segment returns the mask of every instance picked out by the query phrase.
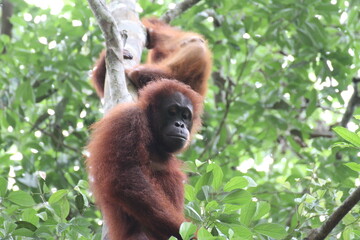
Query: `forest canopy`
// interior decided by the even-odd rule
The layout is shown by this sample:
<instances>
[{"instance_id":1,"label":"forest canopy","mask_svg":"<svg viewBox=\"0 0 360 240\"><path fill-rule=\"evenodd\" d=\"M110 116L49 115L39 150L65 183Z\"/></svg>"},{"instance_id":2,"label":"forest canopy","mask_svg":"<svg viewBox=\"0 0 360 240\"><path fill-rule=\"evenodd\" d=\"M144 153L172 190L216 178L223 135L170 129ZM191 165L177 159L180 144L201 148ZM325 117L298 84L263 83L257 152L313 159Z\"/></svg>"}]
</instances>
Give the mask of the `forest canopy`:
<instances>
[{"instance_id":1,"label":"forest canopy","mask_svg":"<svg viewBox=\"0 0 360 240\"><path fill-rule=\"evenodd\" d=\"M358 130L360 115L358 90L360 79L360 0L274 0L232 1L200 0L169 23L186 31L197 32L206 38L213 55L213 68L205 103L202 130L195 137L190 148L178 157L186 161L186 172L189 178L185 186L185 213L190 222L183 224L180 233L186 240L198 229L198 239L305 239L329 218L360 185L360 137ZM103 113L100 102L89 80L94 63L104 47L104 38L87 2L79 0L38 1L34 0L2 0L0 4L2 12L0 48L0 239L101 239L102 218L89 189L89 182L84 163L91 125L102 117ZM333 229L327 239L360 239L360 205L355 205ZM182 1L174 0L139 0L137 8L140 16L162 16Z\"/></svg>"}]
</instances>

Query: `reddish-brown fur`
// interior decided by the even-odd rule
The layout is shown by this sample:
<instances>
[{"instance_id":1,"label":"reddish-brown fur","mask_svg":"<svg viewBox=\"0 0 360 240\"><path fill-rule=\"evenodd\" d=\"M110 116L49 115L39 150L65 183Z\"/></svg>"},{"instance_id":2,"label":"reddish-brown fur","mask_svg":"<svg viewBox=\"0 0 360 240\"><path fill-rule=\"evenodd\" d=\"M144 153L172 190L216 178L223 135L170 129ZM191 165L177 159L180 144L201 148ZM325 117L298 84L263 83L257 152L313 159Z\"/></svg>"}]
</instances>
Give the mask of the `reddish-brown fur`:
<instances>
[{"instance_id":1,"label":"reddish-brown fur","mask_svg":"<svg viewBox=\"0 0 360 240\"><path fill-rule=\"evenodd\" d=\"M191 100L193 107L193 126L190 133L194 134L200 126L200 115L202 111L202 97L186 85L174 80L162 79L151 83L141 90L138 101L134 103L119 104L102 119L93 126L93 131L88 148L90 155L87 160L89 175L93 178L92 188L96 201L102 212L109 229L110 240L157 240L168 239L171 235L180 238L179 231L180 224L185 221L183 213L183 204L184 196L183 183L187 177L180 171L181 162L173 155L159 150L153 133L157 128L156 124L161 116L157 116L158 104L176 92L180 92Z\"/></svg>"},{"instance_id":2,"label":"reddish-brown fur","mask_svg":"<svg viewBox=\"0 0 360 240\"><path fill-rule=\"evenodd\" d=\"M92 77L91 81L97 93L100 98L104 97L105 80L106 74L106 64L105 60L106 52L104 49L100 54L99 58L98 59L95 64L96 68L94 69L92 73Z\"/></svg>"},{"instance_id":3,"label":"reddish-brown fur","mask_svg":"<svg viewBox=\"0 0 360 240\"><path fill-rule=\"evenodd\" d=\"M150 50L148 56L147 62L136 66L126 71L128 77L134 83L136 87L141 88L149 82L160 77L176 79L192 87L192 89L204 96L207 89L207 81L210 76L212 62L211 55L206 42L201 35L191 32L185 32L166 24L159 20L154 18L142 20L148 32L148 41L147 46ZM96 89L99 96L103 98L105 75L106 71L105 64L105 52L103 52L96 64L96 68L94 71L92 81Z\"/></svg>"}]
</instances>

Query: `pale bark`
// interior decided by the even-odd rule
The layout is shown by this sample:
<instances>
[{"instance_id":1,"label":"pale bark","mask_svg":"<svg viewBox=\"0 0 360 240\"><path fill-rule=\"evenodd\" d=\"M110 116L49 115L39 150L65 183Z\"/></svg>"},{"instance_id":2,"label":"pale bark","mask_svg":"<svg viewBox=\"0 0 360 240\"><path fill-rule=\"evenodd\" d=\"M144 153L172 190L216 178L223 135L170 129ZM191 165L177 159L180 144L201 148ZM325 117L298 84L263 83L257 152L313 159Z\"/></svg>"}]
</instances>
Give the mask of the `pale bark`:
<instances>
[{"instance_id":1,"label":"pale bark","mask_svg":"<svg viewBox=\"0 0 360 240\"><path fill-rule=\"evenodd\" d=\"M139 19L138 14L136 11L136 0L113 0L107 7L102 0L88 0L105 38L107 52L106 57L106 66L107 70L105 83L104 100L104 110L106 112L119 103L134 101L137 97L137 93L135 88L129 81L125 79L125 69L135 66L140 62L142 50L145 45L146 37L146 32ZM134 58L130 60L123 60L123 48L128 50Z\"/></svg>"},{"instance_id":2,"label":"pale bark","mask_svg":"<svg viewBox=\"0 0 360 240\"><path fill-rule=\"evenodd\" d=\"M134 86L125 77L125 70L134 66L140 63L142 51L145 45L146 37L146 31L142 24L136 11L136 0L113 0L107 7L102 0L88 0L88 1L101 28L104 35L107 50L106 59L106 66L107 70L105 83L104 98L104 107L105 113L117 104L120 103L134 101L137 97L137 92ZM102 240L108 240L108 230L105 222L103 223ZM124 48L130 52L133 58L130 60L123 60L123 50Z\"/></svg>"},{"instance_id":3,"label":"pale bark","mask_svg":"<svg viewBox=\"0 0 360 240\"><path fill-rule=\"evenodd\" d=\"M136 0L112 0L107 7L102 0L88 0L88 1L101 28L105 38L107 51L106 64L107 71L106 75L104 97L104 107L105 113L114 106L119 103L133 101L137 98L137 92L132 83L125 79L124 69L130 68L140 63L142 51L146 42L146 32L144 27L141 23L136 9ZM185 0L176 5L175 9L170 10L164 14L163 20L168 23L201 0ZM134 58L130 60L123 60L123 48L129 51ZM102 236L102 240L108 240L108 229L104 222ZM124 34L121 37L121 33L126 33L126 42L124 47Z\"/></svg>"}]
</instances>

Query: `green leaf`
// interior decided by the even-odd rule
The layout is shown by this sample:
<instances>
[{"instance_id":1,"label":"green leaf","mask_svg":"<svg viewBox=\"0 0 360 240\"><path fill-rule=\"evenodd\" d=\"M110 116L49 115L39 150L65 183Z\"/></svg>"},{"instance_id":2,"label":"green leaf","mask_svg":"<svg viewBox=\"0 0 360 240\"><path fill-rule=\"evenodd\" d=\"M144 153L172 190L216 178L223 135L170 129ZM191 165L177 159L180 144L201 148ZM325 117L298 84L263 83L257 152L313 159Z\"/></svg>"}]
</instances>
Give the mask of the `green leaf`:
<instances>
[{"instance_id":1,"label":"green leaf","mask_svg":"<svg viewBox=\"0 0 360 240\"><path fill-rule=\"evenodd\" d=\"M18 205L26 207L31 207L35 205L35 203L31 195L28 193L20 190L20 191L11 192L8 197L8 200Z\"/></svg>"},{"instance_id":2,"label":"green leaf","mask_svg":"<svg viewBox=\"0 0 360 240\"><path fill-rule=\"evenodd\" d=\"M337 147L342 149L347 148L353 148L357 149L354 145L349 143L343 142L337 142L333 144L332 143L332 148L336 148Z\"/></svg>"},{"instance_id":3,"label":"green leaf","mask_svg":"<svg viewBox=\"0 0 360 240\"><path fill-rule=\"evenodd\" d=\"M207 204L205 208L207 212L217 210L219 207L219 205L217 201L213 200L214 201L211 201Z\"/></svg>"},{"instance_id":4,"label":"green leaf","mask_svg":"<svg viewBox=\"0 0 360 240\"><path fill-rule=\"evenodd\" d=\"M205 200L207 201L211 201L213 197L213 194L212 193L214 192L211 186L203 186L202 189L202 191L199 191L197 195L196 194L197 199L201 200L201 201Z\"/></svg>"},{"instance_id":5,"label":"green leaf","mask_svg":"<svg viewBox=\"0 0 360 240\"><path fill-rule=\"evenodd\" d=\"M217 216L216 222L221 222L223 225L223 223L228 224L238 223L239 219L239 215L234 213L234 212L231 214L221 214L218 218Z\"/></svg>"},{"instance_id":6,"label":"green leaf","mask_svg":"<svg viewBox=\"0 0 360 240\"><path fill-rule=\"evenodd\" d=\"M253 238L253 234L250 229L244 226L233 226L232 229L233 230L235 234L234 233L235 238L233 238L234 240L238 238L235 237L239 237L239 239L252 240Z\"/></svg>"},{"instance_id":7,"label":"green leaf","mask_svg":"<svg viewBox=\"0 0 360 240\"><path fill-rule=\"evenodd\" d=\"M345 227L344 231L342 233L343 240L351 240L355 238L352 238L352 236L353 228L350 226L346 227Z\"/></svg>"},{"instance_id":8,"label":"green leaf","mask_svg":"<svg viewBox=\"0 0 360 240\"><path fill-rule=\"evenodd\" d=\"M346 225L350 225L355 222L356 222L357 219L350 213L346 214L342 220L342 222Z\"/></svg>"},{"instance_id":9,"label":"green leaf","mask_svg":"<svg viewBox=\"0 0 360 240\"><path fill-rule=\"evenodd\" d=\"M193 224L190 222L185 222L181 224L180 229L180 235L181 235L183 239L189 239L195 234L197 227Z\"/></svg>"},{"instance_id":10,"label":"green leaf","mask_svg":"<svg viewBox=\"0 0 360 240\"><path fill-rule=\"evenodd\" d=\"M184 188L185 190L185 199L189 201L194 201L196 197L195 188L192 186L188 184L185 184Z\"/></svg>"},{"instance_id":11,"label":"green leaf","mask_svg":"<svg viewBox=\"0 0 360 240\"><path fill-rule=\"evenodd\" d=\"M257 202L257 206L255 214L253 218L253 220L258 220L262 217L268 213L269 213L270 209L270 204L268 202L260 201L261 202Z\"/></svg>"},{"instance_id":12,"label":"green leaf","mask_svg":"<svg viewBox=\"0 0 360 240\"><path fill-rule=\"evenodd\" d=\"M2 177L0 177L0 197L4 197L7 191L7 187L8 183L6 179Z\"/></svg>"},{"instance_id":13,"label":"green leaf","mask_svg":"<svg viewBox=\"0 0 360 240\"><path fill-rule=\"evenodd\" d=\"M30 81L26 81L20 86L23 90L22 92L21 90L22 96L22 98L24 102L28 102L33 103L35 102L35 97L32 86L31 87Z\"/></svg>"},{"instance_id":14,"label":"green leaf","mask_svg":"<svg viewBox=\"0 0 360 240\"><path fill-rule=\"evenodd\" d=\"M48 218L47 212L41 212L36 215L40 218L42 219L40 220L46 221Z\"/></svg>"},{"instance_id":15,"label":"green leaf","mask_svg":"<svg viewBox=\"0 0 360 240\"><path fill-rule=\"evenodd\" d=\"M9 125L15 128L16 126L16 121L13 117L12 114L11 114L8 112L6 112L6 120Z\"/></svg>"},{"instance_id":16,"label":"green leaf","mask_svg":"<svg viewBox=\"0 0 360 240\"><path fill-rule=\"evenodd\" d=\"M291 18L291 16L293 16L295 11L297 10L294 8L284 8L282 9L277 12L276 13L272 18L272 21L274 21L278 19L285 18L285 19L287 18Z\"/></svg>"},{"instance_id":17,"label":"green leaf","mask_svg":"<svg viewBox=\"0 0 360 240\"><path fill-rule=\"evenodd\" d=\"M323 38L327 36L324 36L323 29L318 27L319 24L316 24L319 22L315 21L318 19L316 19L312 21L314 22L305 21L303 26L309 34L314 44L317 48L322 48L323 46L322 41L323 43Z\"/></svg>"},{"instance_id":18,"label":"green leaf","mask_svg":"<svg viewBox=\"0 0 360 240\"><path fill-rule=\"evenodd\" d=\"M345 163L346 166L355 171L360 172L360 164L353 162L349 162L351 163Z\"/></svg>"},{"instance_id":19,"label":"green leaf","mask_svg":"<svg viewBox=\"0 0 360 240\"><path fill-rule=\"evenodd\" d=\"M224 187L224 191L230 192L231 191L236 189L240 189L244 188L249 185L247 184L249 183L247 179L243 177L239 176L238 176L230 179L230 181L226 183Z\"/></svg>"},{"instance_id":20,"label":"green leaf","mask_svg":"<svg viewBox=\"0 0 360 240\"><path fill-rule=\"evenodd\" d=\"M36 226L38 225L39 221L39 217L37 216L37 212L36 210L32 208L29 208L24 210L21 216L22 216L22 220L26 221Z\"/></svg>"},{"instance_id":21,"label":"green leaf","mask_svg":"<svg viewBox=\"0 0 360 240\"><path fill-rule=\"evenodd\" d=\"M217 164L213 163L214 164L210 164L207 169L208 173L210 171L212 171L213 177L212 182L212 186L215 190L219 189L222 184L223 174L222 169Z\"/></svg>"},{"instance_id":22,"label":"green leaf","mask_svg":"<svg viewBox=\"0 0 360 240\"><path fill-rule=\"evenodd\" d=\"M70 204L66 196L63 196L59 201L54 204L51 205L55 211L58 217L59 216L63 222L66 218L69 214L70 210Z\"/></svg>"},{"instance_id":23,"label":"green leaf","mask_svg":"<svg viewBox=\"0 0 360 240\"><path fill-rule=\"evenodd\" d=\"M83 189L88 189L89 187L89 183L87 181L83 180L79 180L79 181L77 185L77 186Z\"/></svg>"},{"instance_id":24,"label":"green leaf","mask_svg":"<svg viewBox=\"0 0 360 240\"><path fill-rule=\"evenodd\" d=\"M60 223L58 224L57 224L56 228L58 233L60 233L60 234L64 232L65 231L70 227L70 225L66 223Z\"/></svg>"},{"instance_id":25,"label":"green leaf","mask_svg":"<svg viewBox=\"0 0 360 240\"><path fill-rule=\"evenodd\" d=\"M197 182L195 186L195 191L196 193L201 190L203 186L207 185L211 185L213 177L213 176L212 172L208 172L206 173L202 176L200 178Z\"/></svg>"},{"instance_id":26,"label":"green leaf","mask_svg":"<svg viewBox=\"0 0 360 240\"><path fill-rule=\"evenodd\" d=\"M251 222L251 221L254 216L256 209L256 202L250 201L248 204L241 208L240 221L243 225L248 226Z\"/></svg>"},{"instance_id":27,"label":"green leaf","mask_svg":"<svg viewBox=\"0 0 360 240\"><path fill-rule=\"evenodd\" d=\"M82 213L84 208L85 202L82 194L77 194L77 196L75 198L75 204L78 210Z\"/></svg>"},{"instance_id":28,"label":"green leaf","mask_svg":"<svg viewBox=\"0 0 360 240\"><path fill-rule=\"evenodd\" d=\"M61 200L63 197L67 195L69 191L64 189L60 190L59 190L53 194L52 195L49 200L49 204L54 204Z\"/></svg>"},{"instance_id":29,"label":"green leaf","mask_svg":"<svg viewBox=\"0 0 360 240\"><path fill-rule=\"evenodd\" d=\"M265 235L269 237L277 239L281 239L285 237L287 234L287 233L284 226L278 224L270 223L265 223L257 225L253 229L254 231L260 234Z\"/></svg>"},{"instance_id":30,"label":"green leaf","mask_svg":"<svg viewBox=\"0 0 360 240\"><path fill-rule=\"evenodd\" d=\"M24 27L28 25L28 24L22 17L14 15L14 16L11 17L10 20L11 23L16 26L24 26Z\"/></svg>"},{"instance_id":31,"label":"green leaf","mask_svg":"<svg viewBox=\"0 0 360 240\"><path fill-rule=\"evenodd\" d=\"M16 222L17 226L17 229L24 228L31 230L33 232L37 230L37 227L31 223L26 221L18 221Z\"/></svg>"},{"instance_id":32,"label":"green leaf","mask_svg":"<svg viewBox=\"0 0 360 240\"><path fill-rule=\"evenodd\" d=\"M244 190L240 189L240 190L238 189L233 191L225 197L223 201L226 203L232 204L243 205L248 204L251 200L252 195L248 192Z\"/></svg>"},{"instance_id":33,"label":"green leaf","mask_svg":"<svg viewBox=\"0 0 360 240\"><path fill-rule=\"evenodd\" d=\"M315 110L316 110L317 102L317 91L314 89L313 89L310 94L309 101L310 101L307 108L306 109L306 116L309 117L310 117Z\"/></svg>"},{"instance_id":34,"label":"green leaf","mask_svg":"<svg viewBox=\"0 0 360 240\"><path fill-rule=\"evenodd\" d=\"M336 126L338 127L334 127L333 130L334 131L341 137L347 141L351 143L357 147L360 147L360 138L357 134L352 132L345 128L340 126Z\"/></svg>"},{"instance_id":35,"label":"green leaf","mask_svg":"<svg viewBox=\"0 0 360 240\"><path fill-rule=\"evenodd\" d=\"M4 34L0 35L0 41L5 44L8 44L10 41L10 37Z\"/></svg>"},{"instance_id":36,"label":"green leaf","mask_svg":"<svg viewBox=\"0 0 360 240\"><path fill-rule=\"evenodd\" d=\"M311 47L314 45L315 45L315 41L307 31L303 28L298 27L297 30L298 36L303 45Z\"/></svg>"},{"instance_id":37,"label":"green leaf","mask_svg":"<svg viewBox=\"0 0 360 240\"><path fill-rule=\"evenodd\" d=\"M245 180L246 178L248 182L248 187L257 187L257 183L250 177L248 176L244 176Z\"/></svg>"},{"instance_id":38,"label":"green leaf","mask_svg":"<svg viewBox=\"0 0 360 240\"><path fill-rule=\"evenodd\" d=\"M198 211L196 211L194 207L189 205L185 205L185 210L187 218L191 219L198 222L202 222L203 220L201 216Z\"/></svg>"},{"instance_id":39,"label":"green leaf","mask_svg":"<svg viewBox=\"0 0 360 240\"><path fill-rule=\"evenodd\" d=\"M16 229L13 233L14 236L21 236L31 238L33 238L34 234L34 232L29 229L25 228L18 228L20 229Z\"/></svg>"},{"instance_id":40,"label":"green leaf","mask_svg":"<svg viewBox=\"0 0 360 240\"><path fill-rule=\"evenodd\" d=\"M11 232L15 230L17 225L12 221L5 221L4 224L4 230L7 232Z\"/></svg>"},{"instance_id":41,"label":"green leaf","mask_svg":"<svg viewBox=\"0 0 360 240\"><path fill-rule=\"evenodd\" d=\"M90 239L91 234L89 226L90 226L90 224L86 219L82 218L73 218L70 222L70 227L76 231L78 233L88 239Z\"/></svg>"},{"instance_id":42,"label":"green leaf","mask_svg":"<svg viewBox=\"0 0 360 240\"><path fill-rule=\"evenodd\" d=\"M202 240L211 239L215 238L211 235L211 233L207 231L204 227L202 227L198 230L197 234L198 240Z\"/></svg>"}]
</instances>

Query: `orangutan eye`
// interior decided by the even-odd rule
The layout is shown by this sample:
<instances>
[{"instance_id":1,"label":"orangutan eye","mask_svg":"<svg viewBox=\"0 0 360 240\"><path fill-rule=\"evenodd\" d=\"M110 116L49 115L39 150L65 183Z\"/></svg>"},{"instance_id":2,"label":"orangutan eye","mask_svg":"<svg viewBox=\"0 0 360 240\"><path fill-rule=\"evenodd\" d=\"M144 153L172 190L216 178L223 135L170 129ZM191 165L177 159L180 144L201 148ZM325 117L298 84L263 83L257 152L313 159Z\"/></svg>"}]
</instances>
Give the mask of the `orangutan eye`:
<instances>
[{"instance_id":1,"label":"orangutan eye","mask_svg":"<svg viewBox=\"0 0 360 240\"><path fill-rule=\"evenodd\" d=\"M191 118L191 112L187 110L185 110L184 112L183 110L182 116L184 120L190 120Z\"/></svg>"},{"instance_id":2,"label":"orangutan eye","mask_svg":"<svg viewBox=\"0 0 360 240\"><path fill-rule=\"evenodd\" d=\"M177 112L177 110L175 106L173 106L168 109L168 114L171 116L175 116Z\"/></svg>"}]
</instances>

